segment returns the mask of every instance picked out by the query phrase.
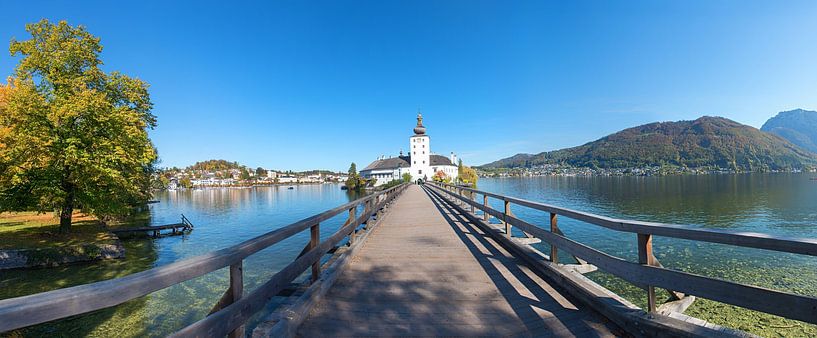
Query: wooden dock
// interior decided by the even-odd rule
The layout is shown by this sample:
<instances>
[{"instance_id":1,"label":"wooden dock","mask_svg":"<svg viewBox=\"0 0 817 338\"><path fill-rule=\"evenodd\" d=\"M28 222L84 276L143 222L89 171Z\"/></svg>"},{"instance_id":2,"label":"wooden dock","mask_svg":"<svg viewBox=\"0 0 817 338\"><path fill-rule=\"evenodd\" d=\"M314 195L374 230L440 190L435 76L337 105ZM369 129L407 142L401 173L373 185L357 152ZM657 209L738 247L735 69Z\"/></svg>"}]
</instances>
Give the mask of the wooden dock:
<instances>
[{"instance_id":1,"label":"wooden dock","mask_svg":"<svg viewBox=\"0 0 817 338\"><path fill-rule=\"evenodd\" d=\"M136 227L132 228L114 229L110 231L119 236L123 235L140 234L148 234L155 238L159 237L162 233L163 230L171 230L169 235L176 235L188 233L194 229L193 224L182 214L180 223L169 224L156 226Z\"/></svg>"},{"instance_id":2,"label":"wooden dock","mask_svg":"<svg viewBox=\"0 0 817 338\"><path fill-rule=\"evenodd\" d=\"M415 185L408 188L365 242L358 255L346 268L326 295L299 329L298 334L304 337L317 337L332 332L332 336L375 336L379 335L420 336L528 336L546 334L556 336L612 336L621 331L599 314L588 308L578 308L575 300L537 275L489 236L444 202Z\"/></svg>"}]
</instances>

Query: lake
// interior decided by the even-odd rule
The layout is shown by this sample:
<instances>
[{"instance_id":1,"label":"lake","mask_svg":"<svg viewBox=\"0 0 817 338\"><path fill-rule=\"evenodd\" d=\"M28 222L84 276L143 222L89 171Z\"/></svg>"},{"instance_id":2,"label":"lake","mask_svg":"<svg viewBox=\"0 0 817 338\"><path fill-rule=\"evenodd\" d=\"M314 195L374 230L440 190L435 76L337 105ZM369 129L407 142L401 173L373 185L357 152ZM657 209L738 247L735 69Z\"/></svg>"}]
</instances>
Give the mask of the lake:
<instances>
[{"instance_id":1,"label":"lake","mask_svg":"<svg viewBox=\"0 0 817 338\"><path fill-rule=\"evenodd\" d=\"M191 257L233 245L361 197L357 194L341 190L339 184L320 184L316 185L297 185L291 190L286 186L243 188L218 188L159 192L154 197L160 203L150 204L150 225L159 225L179 222L182 213L196 226L189 235L164 237L157 239L127 239L123 241L126 251L126 259L64 266L55 268L11 271L0 272L0 299L18 296L118 277ZM102 337L165 336L204 317L223 294L229 284L228 269L224 269L151 294L116 307L66 320L36 326L20 332L27 336L89 336ZM248 257L244 262L245 294L264 282L295 258L309 240L308 230ZM344 213L321 224L321 237L330 236L348 217Z\"/></svg>"},{"instance_id":2,"label":"lake","mask_svg":"<svg viewBox=\"0 0 817 338\"><path fill-rule=\"evenodd\" d=\"M752 231L792 237L817 237L817 181L811 181L808 174L732 174L718 175L653 177L571 177L485 178L480 181L479 189L614 217L692 225L707 228ZM150 239L125 240L127 259L44 269L2 272L0 276L0 299L116 277L162 265L235 244L352 200L358 197L341 190L338 184L298 185L291 191L285 187L227 188L160 192L155 197L160 203L150 205L150 224L157 225L178 222L182 212L196 225L190 235ZM163 336L202 318L217 301L228 285L227 268L109 309L67 320L37 326L21 332L31 336ZM817 258L656 237L654 241L655 254L664 265L675 269L807 295L817 295ZM816 336L815 326L699 299L686 313L694 316L767 336ZM245 259L245 292L252 290L293 259L308 240L306 232ZM623 258L636 261L636 237L560 217L560 228L571 238ZM644 292L608 274L594 271L589 277L641 306L646 304ZM548 214L519 207L513 210L519 217L548 228ZM321 225L322 236L327 236L343 222L345 214ZM571 257L560 255L560 262L571 263ZM549 252L546 245L538 244L540 250Z\"/></svg>"},{"instance_id":3,"label":"lake","mask_svg":"<svg viewBox=\"0 0 817 338\"><path fill-rule=\"evenodd\" d=\"M760 174L689 175L656 177L568 177L560 176L481 179L478 189L612 217L689 225L702 228L757 232L789 237L817 238L817 181L809 180L814 174L773 173ZM812 296L817 295L817 257L813 257L723 245L654 237L654 253L664 266L678 270ZM817 336L816 326L714 302L699 299L687 310L686 314L766 336ZM618 232L560 216L558 224L568 237L613 255L637 262L636 234ZM587 276L642 307L646 306L645 292L614 276L595 271ZM515 205L513 212L522 219L549 229L549 214ZM560 263L575 263L570 256L560 252ZM538 249L549 253L549 246L539 243ZM661 301L668 294L656 291ZM491 205L502 211L501 201Z\"/></svg>"}]
</instances>

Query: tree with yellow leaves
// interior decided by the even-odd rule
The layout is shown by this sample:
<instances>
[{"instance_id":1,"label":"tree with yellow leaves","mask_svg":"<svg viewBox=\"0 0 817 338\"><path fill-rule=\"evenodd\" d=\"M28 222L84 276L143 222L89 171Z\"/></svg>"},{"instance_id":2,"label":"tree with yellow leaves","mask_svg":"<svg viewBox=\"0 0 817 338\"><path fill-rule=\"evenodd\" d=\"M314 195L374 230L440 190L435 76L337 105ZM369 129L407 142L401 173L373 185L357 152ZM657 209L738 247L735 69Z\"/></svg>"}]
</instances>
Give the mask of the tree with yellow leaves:
<instances>
[{"instance_id":1,"label":"tree with yellow leaves","mask_svg":"<svg viewBox=\"0 0 817 338\"><path fill-rule=\"evenodd\" d=\"M73 210L78 207L101 218L125 214L135 205L149 200L149 178L158 156L148 136L147 130L156 127L156 118L151 113L152 106L146 82L116 72L106 73L100 69L102 45L99 38L92 35L82 26L70 26L64 20L56 24L43 20L25 27L32 37L23 41L11 40L10 51L13 56L22 56L12 78L0 90L0 211L35 209L41 211L55 210L60 215L60 232L69 232Z\"/></svg>"}]
</instances>

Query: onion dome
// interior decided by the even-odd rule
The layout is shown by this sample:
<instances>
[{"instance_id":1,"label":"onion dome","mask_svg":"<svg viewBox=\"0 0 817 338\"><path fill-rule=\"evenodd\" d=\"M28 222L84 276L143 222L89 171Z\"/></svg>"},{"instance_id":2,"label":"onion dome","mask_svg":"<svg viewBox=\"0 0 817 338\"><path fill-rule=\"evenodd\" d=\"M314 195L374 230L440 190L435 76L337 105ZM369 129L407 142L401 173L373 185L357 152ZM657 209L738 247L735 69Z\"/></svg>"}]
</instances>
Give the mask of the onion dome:
<instances>
[{"instance_id":1,"label":"onion dome","mask_svg":"<svg viewBox=\"0 0 817 338\"><path fill-rule=\"evenodd\" d=\"M426 130L422 123L422 116L419 112L418 114L417 117L417 124L415 128L413 130L416 135L421 135L425 134Z\"/></svg>"}]
</instances>

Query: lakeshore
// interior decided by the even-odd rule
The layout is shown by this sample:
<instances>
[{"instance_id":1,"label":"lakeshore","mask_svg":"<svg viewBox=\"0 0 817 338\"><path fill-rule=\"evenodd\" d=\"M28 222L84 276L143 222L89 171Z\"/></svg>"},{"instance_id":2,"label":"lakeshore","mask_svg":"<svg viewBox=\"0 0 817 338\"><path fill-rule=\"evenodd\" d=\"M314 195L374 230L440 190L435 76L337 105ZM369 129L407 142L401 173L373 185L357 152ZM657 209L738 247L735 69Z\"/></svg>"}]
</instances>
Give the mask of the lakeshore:
<instances>
[{"instance_id":1,"label":"lakeshore","mask_svg":"<svg viewBox=\"0 0 817 338\"><path fill-rule=\"evenodd\" d=\"M809 174L782 174L778 173L655 177L545 177L486 179L480 180L480 189L611 216L695 225L702 227L766 233L772 235L792 237L817 237L817 216L810 201L817 200L817 193L808 182ZM54 268L9 272L0 284L4 290L0 299L112 278L177 261L225 247L356 198L358 194L340 190L337 184L315 184L288 191L284 186L260 187L253 189L212 189L165 191L156 195L161 202L150 205L149 223L154 225L177 221L179 211L196 221L196 230L189 235L124 241L128 254L125 259L78 264ZM82 332L90 336L108 336L116 332L119 336L165 335L203 316L218 299L227 280L226 272L211 274L155 293L142 299L106 310L104 315L87 315L25 329L25 335L37 336L55 332ZM813 258L719 245L658 240L654 243L662 263L686 271L805 294L817 294L817 263ZM762 335L807 336L817 334L817 329L812 325L699 299L686 313L706 320ZM299 253L308 233L279 247L254 256L245 263L246 288L252 290ZM619 235L581 222L564 220L559 225L569 236L613 254L629 257L636 254L633 244ZM607 274L596 272L587 276L639 305L644 305L643 291ZM545 216L521 208L513 211L541 226L548 222ZM342 224L342 218L321 224L329 231Z\"/></svg>"},{"instance_id":2,"label":"lakeshore","mask_svg":"<svg viewBox=\"0 0 817 338\"><path fill-rule=\"evenodd\" d=\"M549 164L530 167L483 169L478 168L477 172L480 177L531 177L554 176L563 176L567 177L576 176L662 176L685 175L711 175L761 173L817 173L817 169L813 168L807 169L756 171L755 172L738 170L728 168L708 167L693 168L673 166L657 166L622 168L600 168L578 167L566 165L553 165Z\"/></svg>"}]
</instances>

